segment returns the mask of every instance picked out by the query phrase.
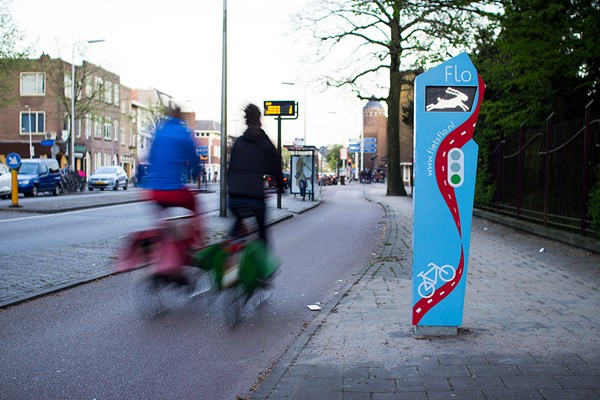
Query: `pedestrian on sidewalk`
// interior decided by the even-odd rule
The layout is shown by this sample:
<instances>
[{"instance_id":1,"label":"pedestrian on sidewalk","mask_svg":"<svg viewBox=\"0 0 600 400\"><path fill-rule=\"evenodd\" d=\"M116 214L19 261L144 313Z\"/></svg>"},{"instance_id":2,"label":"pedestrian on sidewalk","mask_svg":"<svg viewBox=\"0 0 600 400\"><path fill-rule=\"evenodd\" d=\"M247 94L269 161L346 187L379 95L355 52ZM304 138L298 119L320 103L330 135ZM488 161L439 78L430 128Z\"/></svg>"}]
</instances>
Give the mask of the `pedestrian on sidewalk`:
<instances>
[{"instance_id":1,"label":"pedestrian on sidewalk","mask_svg":"<svg viewBox=\"0 0 600 400\"><path fill-rule=\"evenodd\" d=\"M258 227L259 237L263 240L264 244L268 245L265 220L266 207L265 202L264 179L265 175L271 175L275 180L277 189L281 194L283 190L283 176L280 159L274 145L261 127L261 111L255 104L248 104L244 111L247 128L243 135L237 138L232 148L227 176L229 199L229 207L237 218L232 231L234 237L242 231L244 218L255 217Z\"/></svg>"}]
</instances>

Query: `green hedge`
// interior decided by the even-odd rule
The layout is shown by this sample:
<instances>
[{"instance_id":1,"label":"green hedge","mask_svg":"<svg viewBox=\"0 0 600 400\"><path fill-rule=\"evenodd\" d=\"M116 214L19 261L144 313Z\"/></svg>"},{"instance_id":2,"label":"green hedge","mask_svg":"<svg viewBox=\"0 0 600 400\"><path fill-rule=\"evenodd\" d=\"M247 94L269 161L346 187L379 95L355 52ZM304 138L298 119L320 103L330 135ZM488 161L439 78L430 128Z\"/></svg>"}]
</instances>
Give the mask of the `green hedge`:
<instances>
[{"instance_id":1,"label":"green hedge","mask_svg":"<svg viewBox=\"0 0 600 400\"><path fill-rule=\"evenodd\" d=\"M589 194L588 206L589 214L591 218L592 222L592 228L598 232L600 232L600 163L596 169L595 185L592 189Z\"/></svg>"}]
</instances>

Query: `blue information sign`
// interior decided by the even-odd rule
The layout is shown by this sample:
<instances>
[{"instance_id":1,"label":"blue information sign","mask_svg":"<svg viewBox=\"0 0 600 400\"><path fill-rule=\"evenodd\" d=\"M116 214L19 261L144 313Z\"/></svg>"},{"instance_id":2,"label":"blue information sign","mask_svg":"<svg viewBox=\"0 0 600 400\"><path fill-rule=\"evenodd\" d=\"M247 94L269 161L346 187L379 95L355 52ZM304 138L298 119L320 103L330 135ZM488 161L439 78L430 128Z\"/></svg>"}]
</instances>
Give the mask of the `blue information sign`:
<instances>
[{"instance_id":1,"label":"blue information sign","mask_svg":"<svg viewBox=\"0 0 600 400\"><path fill-rule=\"evenodd\" d=\"M10 169L14 169L18 168L21 164L21 158L19 154L15 153L9 153L6 159L7 165Z\"/></svg>"},{"instance_id":2,"label":"blue information sign","mask_svg":"<svg viewBox=\"0 0 600 400\"><path fill-rule=\"evenodd\" d=\"M196 150L196 154L199 156L208 156L208 146L206 145L202 146L198 146Z\"/></svg>"},{"instance_id":3,"label":"blue information sign","mask_svg":"<svg viewBox=\"0 0 600 400\"><path fill-rule=\"evenodd\" d=\"M462 323L470 238L478 147L472 138L485 87L484 83L465 52L418 76L415 82L415 138L414 142L415 182L413 199L414 215L413 246L413 302L412 316L413 326L428 326L459 327Z\"/></svg>"}]
</instances>

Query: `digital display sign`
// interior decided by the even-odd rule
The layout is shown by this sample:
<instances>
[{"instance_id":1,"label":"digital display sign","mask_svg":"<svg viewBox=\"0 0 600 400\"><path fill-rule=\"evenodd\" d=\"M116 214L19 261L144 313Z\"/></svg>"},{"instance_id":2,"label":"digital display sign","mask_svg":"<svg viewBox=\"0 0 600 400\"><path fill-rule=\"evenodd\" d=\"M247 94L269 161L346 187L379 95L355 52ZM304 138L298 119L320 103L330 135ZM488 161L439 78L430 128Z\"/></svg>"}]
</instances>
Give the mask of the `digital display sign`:
<instances>
[{"instance_id":1,"label":"digital display sign","mask_svg":"<svg viewBox=\"0 0 600 400\"><path fill-rule=\"evenodd\" d=\"M297 110L297 105L295 101L264 101L264 116L296 116Z\"/></svg>"}]
</instances>

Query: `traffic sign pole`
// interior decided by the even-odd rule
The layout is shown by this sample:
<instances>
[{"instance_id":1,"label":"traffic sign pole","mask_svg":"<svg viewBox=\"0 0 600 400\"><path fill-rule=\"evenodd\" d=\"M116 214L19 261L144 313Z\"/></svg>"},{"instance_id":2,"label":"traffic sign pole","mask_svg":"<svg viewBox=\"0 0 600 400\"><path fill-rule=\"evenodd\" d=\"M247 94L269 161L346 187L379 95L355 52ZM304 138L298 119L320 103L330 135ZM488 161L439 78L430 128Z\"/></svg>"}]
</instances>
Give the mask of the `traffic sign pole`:
<instances>
[{"instance_id":1,"label":"traffic sign pole","mask_svg":"<svg viewBox=\"0 0 600 400\"><path fill-rule=\"evenodd\" d=\"M7 157L7 165L11 170L11 176L12 180L11 185L11 199L12 203L10 207L16 207L14 208L20 207L18 204L18 169L21 164L21 158L19 154L15 153L10 153Z\"/></svg>"},{"instance_id":2,"label":"traffic sign pole","mask_svg":"<svg viewBox=\"0 0 600 400\"><path fill-rule=\"evenodd\" d=\"M11 207L17 208L20 207L18 203L18 172L16 169L12 169L11 172L12 181L11 183L12 191L11 196L11 200L12 202Z\"/></svg>"}]
</instances>

